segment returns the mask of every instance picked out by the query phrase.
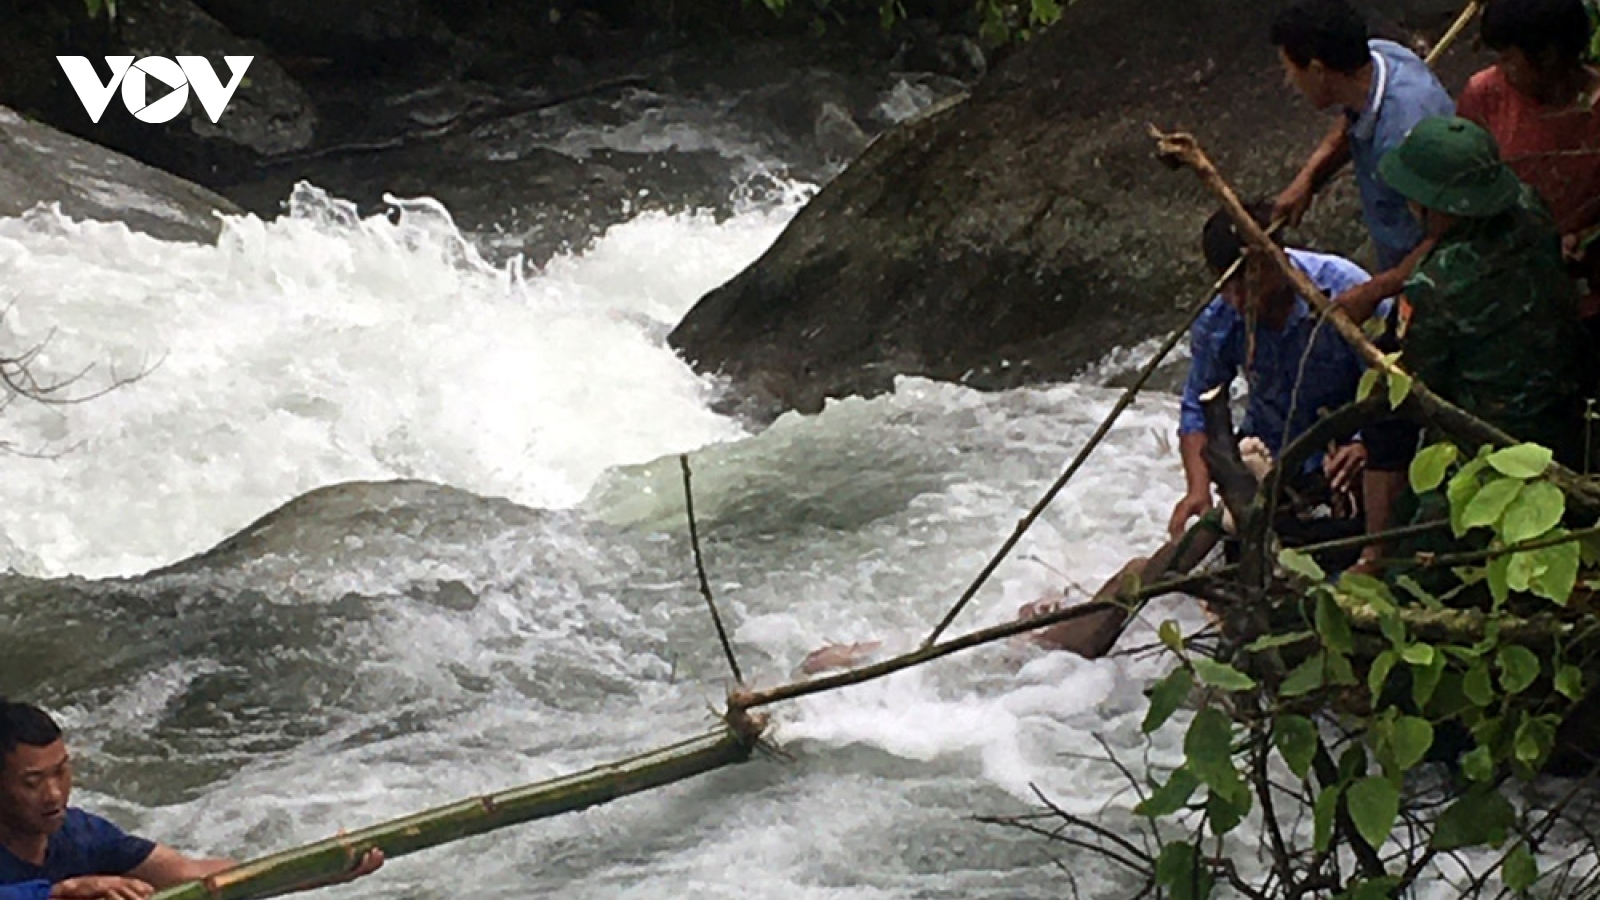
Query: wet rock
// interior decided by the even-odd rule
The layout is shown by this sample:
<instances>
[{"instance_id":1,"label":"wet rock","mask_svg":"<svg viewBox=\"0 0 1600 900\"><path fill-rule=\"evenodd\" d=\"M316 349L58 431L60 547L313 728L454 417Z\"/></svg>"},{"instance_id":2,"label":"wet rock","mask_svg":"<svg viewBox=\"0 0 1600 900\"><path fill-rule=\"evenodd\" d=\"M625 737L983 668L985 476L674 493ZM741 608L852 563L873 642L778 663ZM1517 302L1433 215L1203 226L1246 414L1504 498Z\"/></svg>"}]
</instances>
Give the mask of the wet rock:
<instances>
[{"instance_id":1,"label":"wet rock","mask_svg":"<svg viewBox=\"0 0 1600 900\"><path fill-rule=\"evenodd\" d=\"M388 46L411 44L420 41L428 31L430 23L421 0L250 0L198 0L207 12L236 33L257 38L291 53L329 55L336 58L348 54L360 55Z\"/></svg>"},{"instance_id":2,"label":"wet rock","mask_svg":"<svg viewBox=\"0 0 1600 900\"><path fill-rule=\"evenodd\" d=\"M79 219L123 222L133 229L168 241L214 242L221 226L215 214L239 212L229 201L198 186L91 143L27 119L4 107L0 107L0 217L18 216L41 205L58 204L66 215Z\"/></svg>"},{"instance_id":3,"label":"wet rock","mask_svg":"<svg viewBox=\"0 0 1600 900\"><path fill-rule=\"evenodd\" d=\"M187 0L146 0L124 10L118 34L127 52L139 56L201 55L211 60L220 80L231 79L224 55L247 55L255 57L219 121L213 124L196 97L191 96L186 112L163 127L136 121L115 100L108 109L108 118L117 114L111 125L129 142L152 140L152 131L159 131L161 144L141 157L161 162L180 172L206 171L297 151L312 146L319 122L310 97L259 43L239 38Z\"/></svg>"},{"instance_id":4,"label":"wet rock","mask_svg":"<svg viewBox=\"0 0 1600 900\"><path fill-rule=\"evenodd\" d=\"M1081 3L1071 5L1062 21L994 68L964 102L946 105L883 134L799 214L764 256L728 283L703 297L672 333L670 342L701 370L729 375L745 408L816 410L826 398L886 391L896 374L915 374L992 389L1069 378L1111 349L1173 327L1204 285L1197 232L1215 204L1191 173L1166 171L1154 159L1148 124L1192 131L1244 194L1269 195L1287 183L1328 122L1286 86L1267 34L1275 6L1211 0L1153 0L1145 4ZM1352 254L1364 243L1351 183L1345 178L1318 204L1307 243ZM1444 25L1458 5L1452 0L1407 0L1414 12L1400 23L1425 35ZM1457 49L1445 74L1447 84L1459 85L1478 61Z\"/></svg>"},{"instance_id":5,"label":"wet rock","mask_svg":"<svg viewBox=\"0 0 1600 900\"><path fill-rule=\"evenodd\" d=\"M855 156L868 142L869 138L848 110L835 103L825 103L821 107L813 127L813 138L819 151L830 160L847 160Z\"/></svg>"}]
</instances>

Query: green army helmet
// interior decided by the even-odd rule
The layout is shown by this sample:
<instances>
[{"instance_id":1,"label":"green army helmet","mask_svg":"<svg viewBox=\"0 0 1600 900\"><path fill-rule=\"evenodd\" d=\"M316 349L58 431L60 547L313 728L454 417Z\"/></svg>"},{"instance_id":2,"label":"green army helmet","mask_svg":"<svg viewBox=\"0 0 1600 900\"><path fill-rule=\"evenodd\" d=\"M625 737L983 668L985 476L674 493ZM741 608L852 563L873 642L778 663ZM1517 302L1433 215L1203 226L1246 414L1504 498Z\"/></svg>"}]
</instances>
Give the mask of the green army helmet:
<instances>
[{"instance_id":1,"label":"green army helmet","mask_svg":"<svg viewBox=\"0 0 1600 900\"><path fill-rule=\"evenodd\" d=\"M1398 146L1383 156L1378 167L1380 175L1395 191L1427 208L1463 217L1487 217L1500 213L1517 203L1522 184L1503 161L1493 137L1478 124L1459 117L1434 117L1419 122Z\"/></svg>"}]
</instances>

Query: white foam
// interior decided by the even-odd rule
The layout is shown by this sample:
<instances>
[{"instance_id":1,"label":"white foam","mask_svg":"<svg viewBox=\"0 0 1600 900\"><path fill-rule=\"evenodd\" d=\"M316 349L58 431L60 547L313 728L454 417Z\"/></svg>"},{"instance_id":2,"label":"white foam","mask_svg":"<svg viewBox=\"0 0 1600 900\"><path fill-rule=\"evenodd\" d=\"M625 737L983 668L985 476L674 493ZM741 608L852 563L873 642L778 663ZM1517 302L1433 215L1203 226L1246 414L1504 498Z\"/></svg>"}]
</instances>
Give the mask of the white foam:
<instances>
[{"instance_id":1,"label":"white foam","mask_svg":"<svg viewBox=\"0 0 1600 900\"><path fill-rule=\"evenodd\" d=\"M50 212L0 221L0 280L11 303L4 353L46 342L34 368L42 375L61 377L94 367L74 389L81 394L106 386L112 376L148 370L142 379L86 404L46 408L19 402L5 411L0 434L14 448L55 458L7 458L0 468L0 548L17 548L3 563L30 573L105 575L137 572L199 551L278 505L312 488L347 479L421 478L546 508L574 504L605 469L736 437L741 428L706 409L708 386L666 348L662 337L700 295L734 273L771 242L795 206L749 210L720 223L708 215L644 215L612 229L585 253L556 258L539 274L493 269L480 259L436 203L405 201L398 225L380 216L363 220L347 205L304 186L293 197L291 216L269 223L251 217L227 219L217 247L159 242L116 225L70 221Z\"/></svg>"}]
</instances>

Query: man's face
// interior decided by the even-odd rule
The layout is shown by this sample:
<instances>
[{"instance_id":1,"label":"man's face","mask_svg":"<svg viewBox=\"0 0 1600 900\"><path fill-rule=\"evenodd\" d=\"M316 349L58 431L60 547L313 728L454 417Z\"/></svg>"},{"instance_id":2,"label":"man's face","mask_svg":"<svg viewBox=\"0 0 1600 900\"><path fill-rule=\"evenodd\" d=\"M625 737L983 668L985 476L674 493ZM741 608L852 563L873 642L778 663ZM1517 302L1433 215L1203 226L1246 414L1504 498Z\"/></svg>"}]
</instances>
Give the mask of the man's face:
<instances>
[{"instance_id":1,"label":"man's face","mask_svg":"<svg viewBox=\"0 0 1600 900\"><path fill-rule=\"evenodd\" d=\"M1253 250L1245 249L1245 261L1238 272L1223 287L1221 292L1224 299L1239 312L1246 315L1259 314L1268 311L1266 307L1284 293L1288 285L1282 273L1272 261Z\"/></svg>"},{"instance_id":2,"label":"man's face","mask_svg":"<svg viewBox=\"0 0 1600 900\"><path fill-rule=\"evenodd\" d=\"M1538 69L1520 47L1510 47L1498 52L1497 64L1507 82L1513 89L1526 96L1538 99L1542 98L1544 86Z\"/></svg>"},{"instance_id":3,"label":"man's face","mask_svg":"<svg viewBox=\"0 0 1600 900\"><path fill-rule=\"evenodd\" d=\"M44 748L20 744L0 761L0 825L15 833L33 836L54 834L64 822L72 784L72 768L64 741L58 740Z\"/></svg>"},{"instance_id":4,"label":"man's face","mask_svg":"<svg viewBox=\"0 0 1600 900\"><path fill-rule=\"evenodd\" d=\"M1327 87L1328 69L1318 60L1313 59L1304 67L1297 65L1280 46L1278 53L1285 72L1286 82L1298 91L1319 110L1331 107L1335 103Z\"/></svg>"}]
</instances>

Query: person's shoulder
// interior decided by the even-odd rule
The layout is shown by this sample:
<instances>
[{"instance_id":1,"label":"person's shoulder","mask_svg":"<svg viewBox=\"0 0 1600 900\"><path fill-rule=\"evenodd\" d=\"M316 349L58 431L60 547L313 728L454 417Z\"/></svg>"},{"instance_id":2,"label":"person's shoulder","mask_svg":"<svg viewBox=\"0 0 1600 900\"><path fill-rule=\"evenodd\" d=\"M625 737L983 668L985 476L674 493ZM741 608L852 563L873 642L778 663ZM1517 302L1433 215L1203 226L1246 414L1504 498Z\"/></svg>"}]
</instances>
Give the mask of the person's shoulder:
<instances>
[{"instance_id":1,"label":"person's shoulder","mask_svg":"<svg viewBox=\"0 0 1600 900\"><path fill-rule=\"evenodd\" d=\"M71 840L92 842L124 834L123 829L108 819L78 807L69 807L66 812L61 832Z\"/></svg>"},{"instance_id":2,"label":"person's shoulder","mask_svg":"<svg viewBox=\"0 0 1600 900\"><path fill-rule=\"evenodd\" d=\"M1234 307L1219 295L1211 300L1196 319L1191 332L1193 337L1216 344L1221 344L1231 331L1242 326L1243 318Z\"/></svg>"},{"instance_id":3,"label":"person's shoulder","mask_svg":"<svg viewBox=\"0 0 1600 900\"><path fill-rule=\"evenodd\" d=\"M1286 252L1292 261L1314 281L1319 281L1330 278L1348 281L1368 281L1371 276L1364 267L1340 255L1299 248L1286 248Z\"/></svg>"},{"instance_id":4,"label":"person's shoulder","mask_svg":"<svg viewBox=\"0 0 1600 900\"><path fill-rule=\"evenodd\" d=\"M1392 69L1391 77L1396 74L1403 76L1422 76L1430 80L1435 80L1435 76L1425 60L1407 46L1394 41L1380 38L1368 41L1371 51L1383 57Z\"/></svg>"}]
</instances>

